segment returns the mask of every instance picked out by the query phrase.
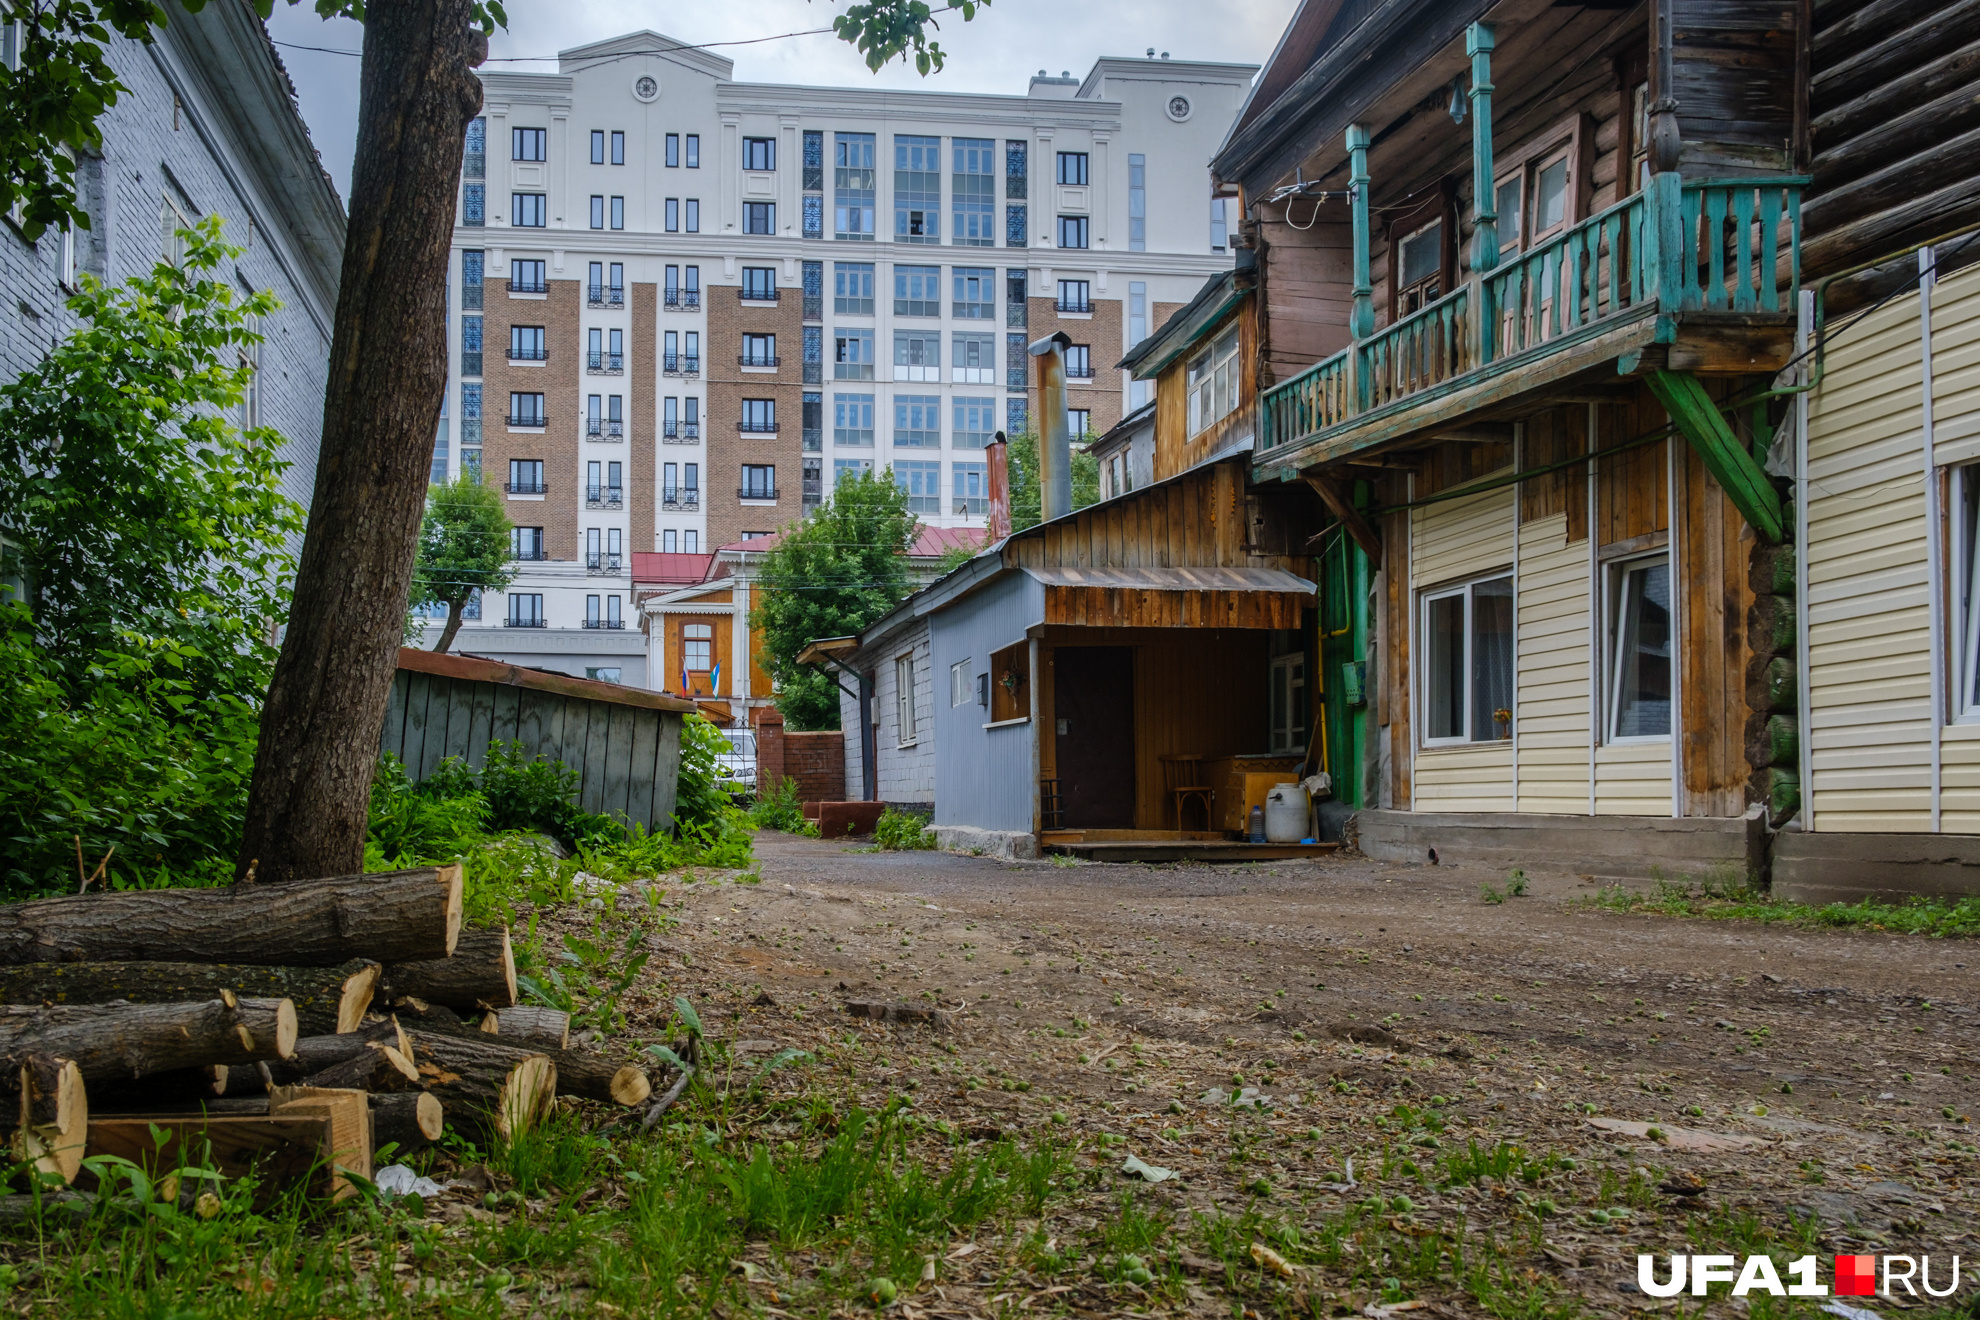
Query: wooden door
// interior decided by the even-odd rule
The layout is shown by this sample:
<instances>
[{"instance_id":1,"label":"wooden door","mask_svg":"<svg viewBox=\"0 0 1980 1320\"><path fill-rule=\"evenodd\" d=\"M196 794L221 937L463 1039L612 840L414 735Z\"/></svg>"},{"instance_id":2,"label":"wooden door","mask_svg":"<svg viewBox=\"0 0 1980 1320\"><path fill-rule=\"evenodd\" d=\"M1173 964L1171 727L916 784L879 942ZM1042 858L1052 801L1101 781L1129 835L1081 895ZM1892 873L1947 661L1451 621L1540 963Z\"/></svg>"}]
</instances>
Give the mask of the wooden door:
<instances>
[{"instance_id":1,"label":"wooden door","mask_svg":"<svg viewBox=\"0 0 1980 1320\"><path fill-rule=\"evenodd\" d=\"M1059 647L1054 654L1054 694L1056 762L1065 828L1133 829L1135 796L1134 679L1133 649L1126 647Z\"/></svg>"}]
</instances>

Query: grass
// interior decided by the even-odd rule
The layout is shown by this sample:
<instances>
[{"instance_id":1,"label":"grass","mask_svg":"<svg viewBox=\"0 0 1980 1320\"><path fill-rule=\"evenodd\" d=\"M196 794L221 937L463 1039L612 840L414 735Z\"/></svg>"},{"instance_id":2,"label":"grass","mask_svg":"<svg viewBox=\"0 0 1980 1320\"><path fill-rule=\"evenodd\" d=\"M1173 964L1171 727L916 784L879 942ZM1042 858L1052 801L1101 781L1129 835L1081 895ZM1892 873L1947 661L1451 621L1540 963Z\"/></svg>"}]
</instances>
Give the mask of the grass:
<instances>
[{"instance_id":1,"label":"grass","mask_svg":"<svg viewBox=\"0 0 1980 1320\"><path fill-rule=\"evenodd\" d=\"M1898 905L1866 899L1860 902L1811 905L1777 899L1747 886L1738 874L1718 869L1701 878L1682 876L1674 880L1653 870L1654 887L1648 892L1633 891L1619 884L1608 885L1594 895L1573 901L1573 908L1724 920L1746 920L1814 928L1878 930L1940 938L1980 938L1980 897L1952 901L1916 897Z\"/></svg>"}]
</instances>

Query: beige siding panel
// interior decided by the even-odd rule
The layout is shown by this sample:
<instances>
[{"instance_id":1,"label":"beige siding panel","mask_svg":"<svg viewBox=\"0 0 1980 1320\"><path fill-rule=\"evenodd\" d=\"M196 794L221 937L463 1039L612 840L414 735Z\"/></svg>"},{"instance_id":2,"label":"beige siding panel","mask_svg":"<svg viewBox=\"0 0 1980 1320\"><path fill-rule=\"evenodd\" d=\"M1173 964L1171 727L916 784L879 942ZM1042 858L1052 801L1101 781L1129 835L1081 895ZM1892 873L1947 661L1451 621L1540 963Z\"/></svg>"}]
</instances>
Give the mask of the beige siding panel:
<instances>
[{"instance_id":1,"label":"beige siding panel","mask_svg":"<svg viewBox=\"0 0 1980 1320\"><path fill-rule=\"evenodd\" d=\"M1980 833L1980 724L1956 724L1944 729L1942 737L1942 829L1947 832Z\"/></svg>"},{"instance_id":2,"label":"beige siding panel","mask_svg":"<svg viewBox=\"0 0 1980 1320\"><path fill-rule=\"evenodd\" d=\"M1919 831L1930 830L1930 672L1924 483L1921 473L1922 413L1917 297L1913 293L1873 313L1829 349L1824 382L1810 398L1808 580L1811 801L1818 830ZM1980 334L1980 310L1966 311L1980 286L1953 279L1940 294L1957 295L1948 332L1964 346ZM1964 801L1980 813L1980 745L1976 745Z\"/></svg>"},{"instance_id":3,"label":"beige siding panel","mask_svg":"<svg viewBox=\"0 0 1980 1320\"><path fill-rule=\"evenodd\" d=\"M1416 754L1414 766L1414 810L1435 812L1503 812L1512 808L1512 763L1510 740L1505 742L1453 748L1420 749Z\"/></svg>"},{"instance_id":4,"label":"beige siding panel","mask_svg":"<svg viewBox=\"0 0 1980 1320\"><path fill-rule=\"evenodd\" d=\"M1663 740L1658 742L1602 745L1597 752L1597 815L1668 816L1672 809L1672 755L1670 741Z\"/></svg>"},{"instance_id":5,"label":"beige siding panel","mask_svg":"<svg viewBox=\"0 0 1980 1320\"><path fill-rule=\"evenodd\" d=\"M1590 686L1588 656L1589 603L1587 546L1566 544L1565 513L1522 525L1518 605L1518 703L1519 811L1580 814L1587 811Z\"/></svg>"},{"instance_id":6,"label":"beige siding panel","mask_svg":"<svg viewBox=\"0 0 1980 1320\"><path fill-rule=\"evenodd\" d=\"M1421 507L1412 512L1411 537L1411 585L1422 587L1479 576L1511 565L1516 488L1508 487Z\"/></svg>"},{"instance_id":7,"label":"beige siding panel","mask_svg":"<svg viewBox=\"0 0 1980 1320\"><path fill-rule=\"evenodd\" d=\"M1935 459L1940 463L1961 463L1980 458L1980 267L1971 267L1937 283L1932 294Z\"/></svg>"}]
</instances>

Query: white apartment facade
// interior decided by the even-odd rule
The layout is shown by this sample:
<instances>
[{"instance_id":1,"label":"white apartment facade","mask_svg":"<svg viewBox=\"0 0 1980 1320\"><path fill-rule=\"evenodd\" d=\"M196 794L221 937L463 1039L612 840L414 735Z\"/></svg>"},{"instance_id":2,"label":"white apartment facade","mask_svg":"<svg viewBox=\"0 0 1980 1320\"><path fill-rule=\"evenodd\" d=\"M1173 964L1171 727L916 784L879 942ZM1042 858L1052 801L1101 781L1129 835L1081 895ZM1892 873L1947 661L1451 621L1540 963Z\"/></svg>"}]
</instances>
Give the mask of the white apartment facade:
<instances>
[{"instance_id":1,"label":"white apartment facade","mask_svg":"<svg viewBox=\"0 0 1980 1320\"><path fill-rule=\"evenodd\" d=\"M506 593L491 593L461 632L459 650L661 688L665 675L647 674L630 591L633 552L704 553L778 530L817 504L840 472L889 467L929 526L981 526L984 513L984 447L995 432L1027 426L1032 384L1024 343L1062 329L1072 338L1074 423L1100 435L1141 399L1116 361L1233 258L1206 164L1249 88L1254 66L1105 57L1082 79L1038 76L1023 96L733 83L730 61L644 31L562 53L558 74L483 73L485 112L471 129L452 267L451 378L433 478L471 471L506 490L520 573Z\"/></svg>"}]
</instances>

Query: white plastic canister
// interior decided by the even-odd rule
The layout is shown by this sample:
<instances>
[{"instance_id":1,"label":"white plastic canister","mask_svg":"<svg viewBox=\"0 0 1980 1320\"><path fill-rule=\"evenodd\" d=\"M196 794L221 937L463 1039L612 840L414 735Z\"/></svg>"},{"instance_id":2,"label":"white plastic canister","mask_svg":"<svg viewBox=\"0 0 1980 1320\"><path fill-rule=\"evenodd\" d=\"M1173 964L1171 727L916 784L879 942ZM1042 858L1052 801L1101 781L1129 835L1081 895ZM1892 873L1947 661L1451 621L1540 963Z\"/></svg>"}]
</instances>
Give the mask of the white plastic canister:
<instances>
[{"instance_id":1,"label":"white plastic canister","mask_svg":"<svg viewBox=\"0 0 1980 1320\"><path fill-rule=\"evenodd\" d=\"M1302 785L1295 783L1284 783L1275 786L1267 793L1265 804L1265 823L1267 840L1272 843L1297 843L1308 836L1308 823L1310 811L1310 795Z\"/></svg>"}]
</instances>

